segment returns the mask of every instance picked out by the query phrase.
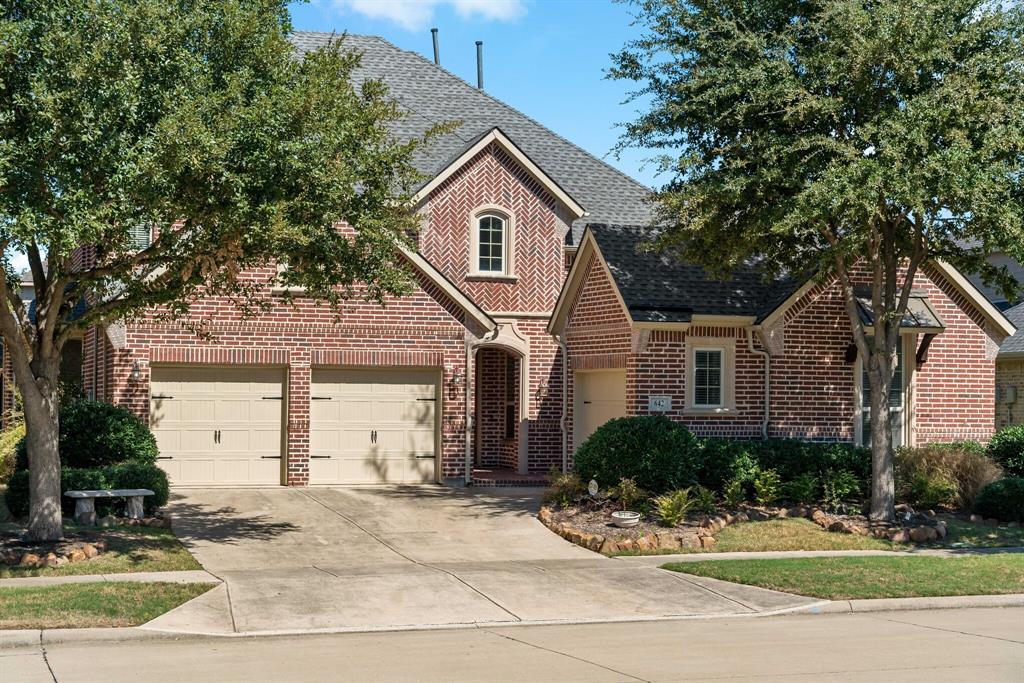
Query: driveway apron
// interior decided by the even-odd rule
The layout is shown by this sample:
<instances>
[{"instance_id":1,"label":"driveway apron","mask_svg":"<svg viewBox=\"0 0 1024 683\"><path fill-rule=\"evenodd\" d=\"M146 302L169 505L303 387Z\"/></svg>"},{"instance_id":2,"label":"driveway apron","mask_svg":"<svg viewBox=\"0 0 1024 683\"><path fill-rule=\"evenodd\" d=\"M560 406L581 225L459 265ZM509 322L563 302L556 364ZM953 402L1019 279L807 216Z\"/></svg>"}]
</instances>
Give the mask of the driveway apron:
<instances>
[{"instance_id":1,"label":"driveway apron","mask_svg":"<svg viewBox=\"0 0 1024 683\"><path fill-rule=\"evenodd\" d=\"M606 558L569 543L547 530L536 518L540 492L529 489L453 489L440 487L315 488L179 490L172 497L173 530L206 570L223 579L225 585L147 624L148 629L215 634L362 630L550 622L601 621L756 613L802 606L815 601L765 590L703 580Z\"/></svg>"}]
</instances>

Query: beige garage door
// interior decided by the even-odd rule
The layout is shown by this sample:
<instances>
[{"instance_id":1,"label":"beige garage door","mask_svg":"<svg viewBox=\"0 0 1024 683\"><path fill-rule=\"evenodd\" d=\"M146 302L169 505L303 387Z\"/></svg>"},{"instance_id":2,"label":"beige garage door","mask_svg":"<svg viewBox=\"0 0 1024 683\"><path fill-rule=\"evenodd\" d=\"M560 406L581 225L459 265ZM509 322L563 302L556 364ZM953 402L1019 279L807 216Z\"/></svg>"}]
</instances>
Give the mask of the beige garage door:
<instances>
[{"instance_id":1,"label":"beige garage door","mask_svg":"<svg viewBox=\"0 0 1024 683\"><path fill-rule=\"evenodd\" d=\"M626 416L626 370L598 370L596 371L577 371L574 375L574 408L575 412L574 427L574 448L577 447L599 427L610 419Z\"/></svg>"},{"instance_id":2,"label":"beige garage door","mask_svg":"<svg viewBox=\"0 0 1024 683\"><path fill-rule=\"evenodd\" d=\"M368 370L346 369L314 369L311 388L310 483L322 485L399 483L436 482L437 390L437 370L380 369Z\"/></svg>"},{"instance_id":3,"label":"beige garage door","mask_svg":"<svg viewBox=\"0 0 1024 683\"><path fill-rule=\"evenodd\" d=\"M283 391L284 370L260 368L166 368L154 367L151 379L151 424L159 446L162 467L166 470L173 485L201 486L214 485L277 485L281 483Z\"/></svg>"}]
</instances>

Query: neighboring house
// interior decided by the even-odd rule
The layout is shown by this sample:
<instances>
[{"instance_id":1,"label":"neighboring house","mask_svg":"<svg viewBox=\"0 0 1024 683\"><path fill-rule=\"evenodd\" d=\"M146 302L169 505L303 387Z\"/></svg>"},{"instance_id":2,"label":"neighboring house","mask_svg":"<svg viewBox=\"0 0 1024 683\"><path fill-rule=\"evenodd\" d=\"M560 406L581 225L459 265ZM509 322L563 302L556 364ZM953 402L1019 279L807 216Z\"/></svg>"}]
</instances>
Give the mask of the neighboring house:
<instances>
[{"instance_id":1,"label":"neighboring house","mask_svg":"<svg viewBox=\"0 0 1024 683\"><path fill-rule=\"evenodd\" d=\"M537 481L542 473L571 464L572 446L606 419L617 415L664 412L703 433L756 439L763 435L846 441L863 438L859 376L848 325L834 286L764 281L753 267L726 283L710 281L702 270L637 250L648 237L643 229L607 227L650 223L649 190L530 119L425 59L374 37L348 36L348 45L364 52L359 76L381 78L408 116L395 131L401 137L416 136L443 120L460 120L461 126L418 154L418 169L428 178L415 197L423 222L417 251L397 254L414 272L416 290L383 306L356 300L347 303L340 319L308 299L275 308L256 319L244 320L228 301L207 297L192 308L213 338L198 338L183 325L151 319L90 329L83 339L82 378L88 395L126 406L149 421L158 439L163 464L175 485L322 485L441 482L453 484ZM994 423L994 353L1014 327L954 270L936 265L921 275L904 338L902 381L893 398L902 441L988 438ZM300 32L293 39L300 52L322 46L332 35ZM267 280L277 272L272 264L249 275Z\"/></svg>"},{"instance_id":2,"label":"neighboring house","mask_svg":"<svg viewBox=\"0 0 1024 683\"><path fill-rule=\"evenodd\" d=\"M756 267L740 269L729 282L710 282L700 269L636 247L652 238L647 228L590 224L550 321L550 331L564 339L572 372L568 416L576 445L611 417L660 413L685 424L697 433L745 439L777 437L864 443L868 440L869 395L836 279L766 281ZM896 445L990 438L994 428L995 360L1000 345L1016 328L963 276L948 265L931 263L918 275L902 329L897 376L889 395ZM871 328L870 290L859 297L862 320Z\"/></svg>"},{"instance_id":3,"label":"neighboring house","mask_svg":"<svg viewBox=\"0 0 1024 683\"><path fill-rule=\"evenodd\" d=\"M1019 298L1015 300L1009 300L1004 293L982 281L978 274L970 275L971 282L1000 310L1005 310L1021 302ZM1015 259L1001 251L995 251L990 253L987 259L991 264L1000 267L1005 267L1024 287L1024 266Z\"/></svg>"},{"instance_id":4,"label":"neighboring house","mask_svg":"<svg viewBox=\"0 0 1024 683\"><path fill-rule=\"evenodd\" d=\"M1004 312L1006 317L1018 328L1016 334L1006 339L1001 346L997 359L996 374L997 393L996 398L996 427L1001 428L1012 425L1024 425L1024 302Z\"/></svg>"}]
</instances>

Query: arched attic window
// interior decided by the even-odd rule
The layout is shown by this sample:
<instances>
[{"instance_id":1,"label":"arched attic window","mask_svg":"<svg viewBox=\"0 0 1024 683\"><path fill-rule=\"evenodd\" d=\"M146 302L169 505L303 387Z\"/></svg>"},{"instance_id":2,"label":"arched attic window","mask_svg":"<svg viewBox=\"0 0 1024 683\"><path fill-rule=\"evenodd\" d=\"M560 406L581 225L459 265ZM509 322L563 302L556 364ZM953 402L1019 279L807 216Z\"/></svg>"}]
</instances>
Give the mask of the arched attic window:
<instances>
[{"instance_id":1,"label":"arched attic window","mask_svg":"<svg viewBox=\"0 0 1024 683\"><path fill-rule=\"evenodd\" d=\"M485 210L474 215L473 226L472 255L472 273L487 276L507 276L512 274L511 254L513 237L511 217L507 214L492 210Z\"/></svg>"}]
</instances>

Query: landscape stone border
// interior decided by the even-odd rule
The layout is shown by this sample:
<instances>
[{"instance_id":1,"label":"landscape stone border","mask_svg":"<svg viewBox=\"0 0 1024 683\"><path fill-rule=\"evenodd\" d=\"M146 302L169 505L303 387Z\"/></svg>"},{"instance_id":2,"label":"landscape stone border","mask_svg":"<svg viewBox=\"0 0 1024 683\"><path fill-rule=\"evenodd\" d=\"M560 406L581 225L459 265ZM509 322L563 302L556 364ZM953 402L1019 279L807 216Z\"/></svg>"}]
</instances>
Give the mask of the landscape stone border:
<instances>
[{"instance_id":1,"label":"landscape stone border","mask_svg":"<svg viewBox=\"0 0 1024 683\"><path fill-rule=\"evenodd\" d=\"M634 537L616 537L613 532L606 535L591 533L574 527L568 523L555 519L554 511L548 505L541 508L537 518L551 530L567 540L590 550L604 554L623 552L640 552L652 550L702 549L707 550L714 547L716 540L714 536L729 525L741 522L791 518L807 518L828 532L854 534L905 543L920 543L944 539L947 534L946 523L934 517L934 513L927 514L917 513L907 506L897 506L898 521L893 523L875 523L862 516L833 515L816 506L800 506L788 508L766 509L749 507L741 510L703 517L693 526L671 528Z\"/></svg>"},{"instance_id":2,"label":"landscape stone border","mask_svg":"<svg viewBox=\"0 0 1024 683\"><path fill-rule=\"evenodd\" d=\"M53 544L48 547L41 544L28 544L23 548L7 548L2 551L2 560L6 565L25 569L59 567L74 562L86 561L103 553L106 549L106 542L101 539L86 541L66 541Z\"/></svg>"}]
</instances>

